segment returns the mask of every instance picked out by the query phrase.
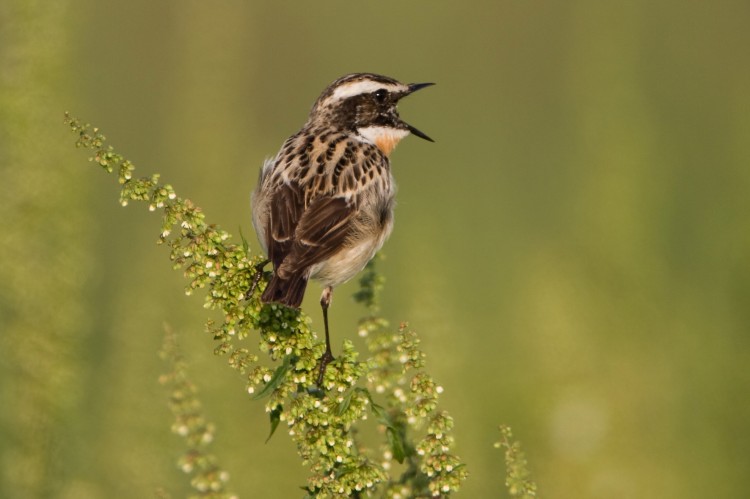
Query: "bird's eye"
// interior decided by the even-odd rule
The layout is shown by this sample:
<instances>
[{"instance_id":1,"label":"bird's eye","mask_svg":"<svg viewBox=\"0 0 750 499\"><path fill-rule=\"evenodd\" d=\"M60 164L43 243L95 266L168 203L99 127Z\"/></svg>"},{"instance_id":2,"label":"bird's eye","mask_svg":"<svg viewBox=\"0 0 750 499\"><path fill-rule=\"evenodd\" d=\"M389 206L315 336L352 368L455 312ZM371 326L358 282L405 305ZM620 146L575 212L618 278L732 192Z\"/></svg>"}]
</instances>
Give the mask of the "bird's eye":
<instances>
[{"instance_id":1,"label":"bird's eye","mask_svg":"<svg viewBox=\"0 0 750 499\"><path fill-rule=\"evenodd\" d=\"M387 91L384 89L380 89L374 92L375 99L379 102L383 102L385 99L387 95Z\"/></svg>"}]
</instances>

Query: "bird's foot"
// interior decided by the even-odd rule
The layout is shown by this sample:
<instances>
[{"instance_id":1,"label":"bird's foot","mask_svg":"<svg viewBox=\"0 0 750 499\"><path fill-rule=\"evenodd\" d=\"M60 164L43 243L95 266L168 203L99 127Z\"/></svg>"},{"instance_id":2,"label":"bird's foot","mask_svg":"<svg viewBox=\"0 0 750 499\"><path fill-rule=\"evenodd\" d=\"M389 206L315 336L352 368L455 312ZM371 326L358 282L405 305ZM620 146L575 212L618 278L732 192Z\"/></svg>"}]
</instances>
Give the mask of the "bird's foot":
<instances>
[{"instance_id":1,"label":"bird's foot","mask_svg":"<svg viewBox=\"0 0 750 499\"><path fill-rule=\"evenodd\" d=\"M327 350L323 355L320 360L319 373L318 372L317 385L321 389L323 380L326 370L328 364L334 360L334 358L330 350Z\"/></svg>"},{"instance_id":2,"label":"bird's foot","mask_svg":"<svg viewBox=\"0 0 750 499\"><path fill-rule=\"evenodd\" d=\"M249 290L245 293L244 298L245 300L249 300L252 295L260 282L264 274L264 267L268 264L270 260L266 259L254 266L255 273Z\"/></svg>"}]
</instances>

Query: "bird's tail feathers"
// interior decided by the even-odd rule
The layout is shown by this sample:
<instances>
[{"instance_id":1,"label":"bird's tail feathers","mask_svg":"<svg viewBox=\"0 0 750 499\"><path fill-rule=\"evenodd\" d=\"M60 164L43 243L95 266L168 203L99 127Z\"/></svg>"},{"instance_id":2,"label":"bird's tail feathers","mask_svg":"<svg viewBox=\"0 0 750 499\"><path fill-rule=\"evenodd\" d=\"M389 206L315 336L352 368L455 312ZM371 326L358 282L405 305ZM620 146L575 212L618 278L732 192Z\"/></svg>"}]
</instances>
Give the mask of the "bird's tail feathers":
<instances>
[{"instance_id":1,"label":"bird's tail feathers","mask_svg":"<svg viewBox=\"0 0 750 499\"><path fill-rule=\"evenodd\" d=\"M262 302L267 303L279 303L292 308L299 308L303 299L308 280L304 275L293 275L286 279L281 279L275 272L263 293L261 297Z\"/></svg>"}]
</instances>

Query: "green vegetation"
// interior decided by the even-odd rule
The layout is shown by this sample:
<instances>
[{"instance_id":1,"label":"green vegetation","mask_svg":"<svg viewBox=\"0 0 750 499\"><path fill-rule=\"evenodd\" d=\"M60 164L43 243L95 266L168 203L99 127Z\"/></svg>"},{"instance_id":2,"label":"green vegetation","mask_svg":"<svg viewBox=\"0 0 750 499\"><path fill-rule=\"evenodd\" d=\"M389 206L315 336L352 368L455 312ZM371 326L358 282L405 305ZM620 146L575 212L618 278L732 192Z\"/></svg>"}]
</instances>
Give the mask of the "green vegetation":
<instances>
[{"instance_id":1,"label":"green vegetation","mask_svg":"<svg viewBox=\"0 0 750 499\"><path fill-rule=\"evenodd\" d=\"M351 342L346 341L336 360L328 366L320 388L315 384L318 361L323 352L324 344L316 341L309 326L311 320L300 311L273 304L263 306L258 299L266 284L252 288L263 255L249 257L247 244L229 244L230 234L206 222L204 213L191 202L177 196L170 184L159 185L159 175L135 179L133 164L108 145L99 130L66 115L66 122L78 136L77 146L95 151L92 160L109 172L117 171L121 187L120 202L124 207L131 201L146 202L150 211L163 211L160 241L168 245L175 268L182 268L189 281L187 293L207 287L206 308L222 310L223 323L208 322L207 329L218 344L214 352L227 356L229 365L247 377L247 391L256 399L266 399L265 410L270 415L271 435L283 421L309 474L305 488L309 497L350 497L379 490L382 497L419 497L446 496L457 490L466 476L465 466L451 453L453 420L445 411L438 411L437 400L441 389L424 370L425 363L416 334L404 325L394 334L384 319L377 316L377 292L383 282L370 266L361 279L362 288L357 296L373 314L360 322L359 334L367 338L370 357L361 363ZM172 409L178 421L178 433L187 437L190 447L180 466L191 474L199 468L191 484L203 495L228 498L222 491L226 473L215 467L213 457L202 452L200 444L212 440L212 431L200 415L192 384L184 378L184 365L170 337L163 351L172 364ZM376 422L385 439L377 456L358 441L359 427L369 417ZM260 361L242 342L259 331L262 351L279 364L273 367ZM394 476L389 473L395 461L406 466L404 471Z\"/></svg>"},{"instance_id":2,"label":"green vegetation","mask_svg":"<svg viewBox=\"0 0 750 499\"><path fill-rule=\"evenodd\" d=\"M260 253L252 230L249 198L263 161L299 128L319 90L344 72L373 71L411 82L435 81L434 90L401 104L401 116L437 141L403 140L391 158L398 190L395 229L376 268L388 281L376 314L350 299L361 288L355 280L337 288L330 317L335 353L343 359L343 340L349 340L361 364L373 355L357 332L362 314L390 318L394 335L404 319L418 332L429 373L444 389L436 413L446 408L454 419L452 452L467 463L470 474L454 497L483 498L508 497L496 425L507 422L521 442L541 497L584 499L746 497L750 488L749 308L750 284L750 127L749 2L739 0L685 1L449 2L129 2L2 0L0 10L0 497L80 499L148 497L157 489L179 498L197 493L177 464L186 444L166 429L173 417L156 380L168 369L158 357L165 322L175 331L215 439L204 449L230 477L223 490L273 499L300 497L310 475L283 420L268 442L271 414L262 409L274 396L253 400L266 384L262 380L248 397L249 375L262 364L272 376L285 356L271 362L256 331L228 342L234 349L217 359L213 336L227 320L221 309L200 308L211 289L209 269L197 269L189 281L170 269L168 241L154 248L163 210L147 211L148 201L120 208L114 178L87 167L59 121L68 108L106 129L139 168L146 165L205 210L206 221L246 236L250 256ZM356 441L372 450L371 461L380 466L387 438L370 408ZM312 320L304 325L321 338L322 319L313 287L302 308ZM185 298L183 287L206 278L205 287ZM392 460L390 474L400 477L409 464ZM427 424L408 438L415 445L427 431ZM387 398L375 392L374 400L388 411ZM210 335L199 330L208 317L213 321Z\"/></svg>"}]
</instances>

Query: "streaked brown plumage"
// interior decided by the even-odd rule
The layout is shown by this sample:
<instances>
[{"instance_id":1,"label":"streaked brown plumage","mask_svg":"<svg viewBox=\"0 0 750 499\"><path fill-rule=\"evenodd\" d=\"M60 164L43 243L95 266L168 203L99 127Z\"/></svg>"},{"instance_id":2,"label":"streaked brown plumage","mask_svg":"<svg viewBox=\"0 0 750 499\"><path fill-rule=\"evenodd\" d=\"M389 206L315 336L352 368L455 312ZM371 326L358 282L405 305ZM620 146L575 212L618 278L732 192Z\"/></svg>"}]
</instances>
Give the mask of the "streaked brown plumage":
<instances>
[{"instance_id":1,"label":"streaked brown plumage","mask_svg":"<svg viewBox=\"0 0 750 499\"><path fill-rule=\"evenodd\" d=\"M262 301L279 303L296 308L301 304L308 280L314 277L324 285L321 301L324 314L327 348L321 367L321 379L327 364L332 358L328 334L327 311L333 288L355 276L382 246L392 230L395 186L390 169L389 155L400 140L410 133L429 140L427 136L400 119L396 107L399 99L430 84L403 84L391 78L373 74L359 73L344 76L327 87L316 101L303 128L286 140L276 157L265 162L252 198L253 223L260 242L273 266L273 275L262 295Z\"/></svg>"}]
</instances>

